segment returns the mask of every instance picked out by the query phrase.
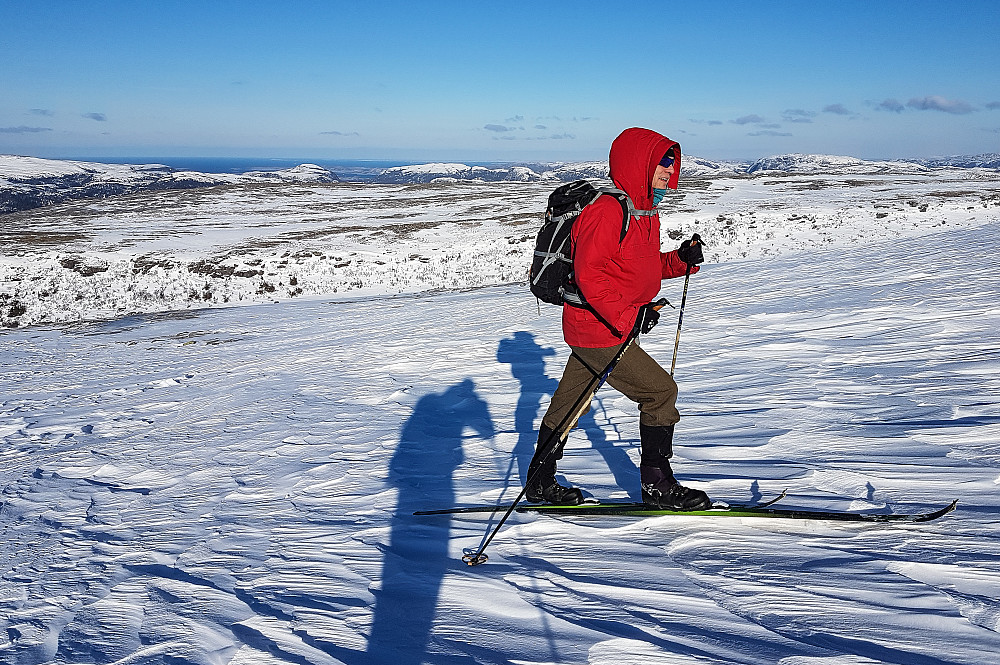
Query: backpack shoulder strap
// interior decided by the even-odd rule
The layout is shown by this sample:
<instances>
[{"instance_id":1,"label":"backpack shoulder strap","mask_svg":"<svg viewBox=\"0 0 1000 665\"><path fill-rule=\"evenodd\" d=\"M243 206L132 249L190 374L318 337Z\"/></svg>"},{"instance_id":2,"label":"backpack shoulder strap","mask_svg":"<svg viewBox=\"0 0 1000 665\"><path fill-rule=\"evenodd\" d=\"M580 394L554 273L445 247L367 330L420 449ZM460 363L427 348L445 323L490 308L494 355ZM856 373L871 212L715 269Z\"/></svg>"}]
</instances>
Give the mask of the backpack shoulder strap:
<instances>
[{"instance_id":1,"label":"backpack shoulder strap","mask_svg":"<svg viewBox=\"0 0 1000 665\"><path fill-rule=\"evenodd\" d=\"M623 242L630 225L631 217L635 216L639 217L644 216L650 217L658 214L658 210L640 210L636 208L627 193L622 190L615 188L599 188L598 191L602 194L608 194L615 197L621 205L623 210L623 223L619 243Z\"/></svg>"}]
</instances>

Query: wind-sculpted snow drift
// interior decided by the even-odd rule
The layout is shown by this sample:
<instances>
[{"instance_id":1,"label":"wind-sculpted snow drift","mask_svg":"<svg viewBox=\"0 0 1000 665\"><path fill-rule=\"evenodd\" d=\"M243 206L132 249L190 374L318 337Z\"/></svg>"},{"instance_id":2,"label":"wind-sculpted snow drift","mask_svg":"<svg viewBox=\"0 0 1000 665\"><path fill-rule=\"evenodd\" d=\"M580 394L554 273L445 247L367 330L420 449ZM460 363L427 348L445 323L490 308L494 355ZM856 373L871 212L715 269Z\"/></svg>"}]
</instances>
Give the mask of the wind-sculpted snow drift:
<instances>
[{"instance_id":1,"label":"wind-sculpted snow drift","mask_svg":"<svg viewBox=\"0 0 1000 665\"><path fill-rule=\"evenodd\" d=\"M753 502L789 491L779 506L886 513L924 511L960 498L957 511L937 522L895 527L754 519L549 517L514 515L491 545L489 563L470 569L459 558L496 523L487 516L415 518L414 509L512 500L522 486L543 408L566 360L556 307L538 313L522 285L396 297L301 300L2 331L0 344L0 662L6 664L488 665L560 663L596 665L992 665L1000 662L1000 565L996 519L1000 508L1000 224L968 225L976 197L917 194L891 182L888 207L872 210L872 188L805 189L807 202L843 208L856 192L867 216L887 209L902 234L780 256L708 264L691 281L676 375L681 387L674 464L680 479L719 500ZM203 200L156 198L186 224L162 237L156 214L106 207L75 209L92 243L162 242L179 256L183 243L244 239L251 252L283 251L299 228L350 223L326 218L346 206L345 217L384 214L374 226L427 223L432 210L446 219L436 228L393 232L388 245L417 243L425 257L456 230L455 212L502 237L506 218L545 194L515 186L386 187L362 199L350 186L305 187L297 196L218 192ZM607 388L571 435L559 472L597 498L638 499L638 421L634 404ZM760 202L801 195L758 182L760 190L713 183L698 194L741 224L739 196L762 226ZM647 352L668 363L675 338L667 315L641 343ZM683 280L669 280L662 294L677 302ZM73 252L50 235L43 254ZM807 207L779 208L781 218L810 213ZM924 214L947 224L927 223L906 237ZM117 237L111 221L133 220ZM410 208L421 221L391 217Z\"/></svg>"}]
</instances>

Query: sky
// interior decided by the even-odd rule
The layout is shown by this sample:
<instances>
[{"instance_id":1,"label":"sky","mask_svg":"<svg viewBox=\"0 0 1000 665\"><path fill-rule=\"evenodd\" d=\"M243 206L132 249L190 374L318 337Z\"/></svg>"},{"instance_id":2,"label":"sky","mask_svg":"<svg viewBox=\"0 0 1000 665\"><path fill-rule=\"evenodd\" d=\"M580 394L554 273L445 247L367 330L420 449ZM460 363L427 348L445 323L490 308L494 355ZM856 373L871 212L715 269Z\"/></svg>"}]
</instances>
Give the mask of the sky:
<instances>
[{"instance_id":1,"label":"sky","mask_svg":"<svg viewBox=\"0 0 1000 665\"><path fill-rule=\"evenodd\" d=\"M565 161L606 159L611 140L627 126L648 126L680 142L685 153L712 159L750 159L786 153L819 153L871 158L915 158L1000 152L1000 3L995 0L914 0L775 2L662 2L530 1L227 1L0 0L0 154L58 157L118 156L263 157L437 161Z\"/></svg>"}]
</instances>

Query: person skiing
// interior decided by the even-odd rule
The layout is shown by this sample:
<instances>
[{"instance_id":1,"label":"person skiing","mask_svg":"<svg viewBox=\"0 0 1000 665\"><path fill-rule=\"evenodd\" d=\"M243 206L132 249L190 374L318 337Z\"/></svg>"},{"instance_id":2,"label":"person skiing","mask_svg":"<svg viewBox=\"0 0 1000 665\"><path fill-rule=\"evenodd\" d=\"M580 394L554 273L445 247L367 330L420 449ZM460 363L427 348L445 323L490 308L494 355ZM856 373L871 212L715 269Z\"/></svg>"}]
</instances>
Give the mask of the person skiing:
<instances>
[{"instance_id":1,"label":"person skiing","mask_svg":"<svg viewBox=\"0 0 1000 665\"><path fill-rule=\"evenodd\" d=\"M528 470L525 496L529 502L574 505L584 501L580 488L560 486L555 477L557 460L561 458L568 431L577 424L571 423L556 437L555 430L567 416L594 376L607 365L633 330L648 332L660 317L650 302L659 293L661 280L696 273L703 258L697 237L683 242L679 250L661 252L658 214L633 216L622 239L622 206L613 196L603 196L584 209L572 226L571 237L573 252L573 282L587 303L584 307L563 303L562 320L563 335L572 352L540 426L536 448ZM641 453L640 478L643 502L671 510L698 510L712 505L705 491L682 487L675 479L670 464L674 426L681 419L676 407L677 387L671 375L635 343L630 346L606 382L638 404ZM622 132L610 146L610 177L616 187L627 193L637 211L654 210L668 190L678 187L681 155L679 143L649 129L631 128Z\"/></svg>"}]
</instances>

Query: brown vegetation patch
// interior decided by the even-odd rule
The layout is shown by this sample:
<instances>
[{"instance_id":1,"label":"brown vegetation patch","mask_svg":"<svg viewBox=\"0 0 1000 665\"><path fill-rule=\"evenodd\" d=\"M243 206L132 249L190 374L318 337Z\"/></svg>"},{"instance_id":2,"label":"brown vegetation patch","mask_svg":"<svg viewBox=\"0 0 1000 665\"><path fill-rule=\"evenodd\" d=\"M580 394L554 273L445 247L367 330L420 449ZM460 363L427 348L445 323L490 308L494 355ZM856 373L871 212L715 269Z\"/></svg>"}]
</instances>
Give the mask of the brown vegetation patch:
<instances>
[{"instance_id":1,"label":"brown vegetation patch","mask_svg":"<svg viewBox=\"0 0 1000 665\"><path fill-rule=\"evenodd\" d=\"M81 256L70 256L60 259L59 263L63 267L73 271L85 277L92 276L107 271L109 267L106 262L98 260L88 260Z\"/></svg>"}]
</instances>

